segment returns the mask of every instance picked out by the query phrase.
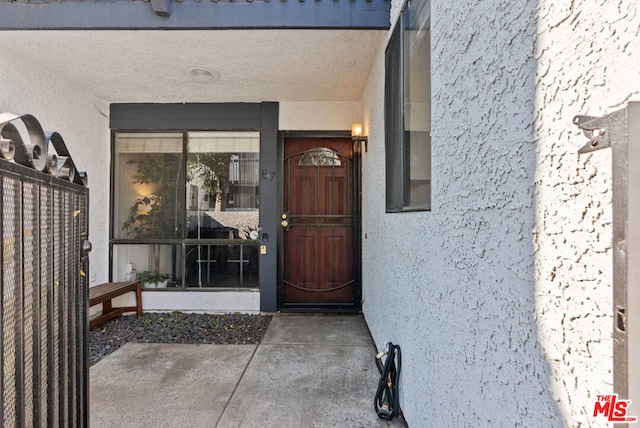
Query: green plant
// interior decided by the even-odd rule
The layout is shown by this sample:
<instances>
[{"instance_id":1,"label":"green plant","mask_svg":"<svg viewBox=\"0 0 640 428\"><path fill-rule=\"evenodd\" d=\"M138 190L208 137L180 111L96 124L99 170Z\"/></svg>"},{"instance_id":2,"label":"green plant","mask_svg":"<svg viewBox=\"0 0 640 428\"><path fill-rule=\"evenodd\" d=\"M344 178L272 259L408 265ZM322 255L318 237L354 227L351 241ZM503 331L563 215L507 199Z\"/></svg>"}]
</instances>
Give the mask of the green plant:
<instances>
[{"instance_id":1,"label":"green plant","mask_svg":"<svg viewBox=\"0 0 640 428\"><path fill-rule=\"evenodd\" d=\"M170 153L149 153L127 161L128 165L136 165L137 173L132 176L132 184L152 185L155 189L153 195L144 195L136 199L129 210L129 215L122 225L122 229L129 235L133 234L136 239L168 239L175 238L178 227L178 197L177 197L180 157ZM151 280L146 282L158 283L168 279L170 275L160 274L160 244L153 242L152 247L154 263L153 275L148 275ZM148 271L138 274L139 280L143 278Z\"/></svg>"},{"instance_id":2,"label":"green plant","mask_svg":"<svg viewBox=\"0 0 640 428\"><path fill-rule=\"evenodd\" d=\"M137 277L138 280L144 283L149 283L158 284L163 282L169 279L171 275L165 274L161 274L157 272L153 271L144 271L139 273Z\"/></svg>"}]
</instances>

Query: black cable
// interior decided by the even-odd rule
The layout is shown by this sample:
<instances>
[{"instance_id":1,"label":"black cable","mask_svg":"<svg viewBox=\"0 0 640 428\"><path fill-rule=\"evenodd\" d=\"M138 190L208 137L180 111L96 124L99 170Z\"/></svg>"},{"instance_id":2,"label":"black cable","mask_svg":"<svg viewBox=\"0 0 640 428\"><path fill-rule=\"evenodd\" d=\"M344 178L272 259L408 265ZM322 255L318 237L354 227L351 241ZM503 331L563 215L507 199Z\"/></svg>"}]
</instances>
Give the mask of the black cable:
<instances>
[{"instance_id":1,"label":"black cable","mask_svg":"<svg viewBox=\"0 0 640 428\"><path fill-rule=\"evenodd\" d=\"M400 347L389 342L385 364L382 364L383 355L378 354L376 358L376 365L381 375L378 386L374 402L375 411L380 419L389 421L398 416L400 411L399 402L399 379L401 368L401 354Z\"/></svg>"}]
</instances>

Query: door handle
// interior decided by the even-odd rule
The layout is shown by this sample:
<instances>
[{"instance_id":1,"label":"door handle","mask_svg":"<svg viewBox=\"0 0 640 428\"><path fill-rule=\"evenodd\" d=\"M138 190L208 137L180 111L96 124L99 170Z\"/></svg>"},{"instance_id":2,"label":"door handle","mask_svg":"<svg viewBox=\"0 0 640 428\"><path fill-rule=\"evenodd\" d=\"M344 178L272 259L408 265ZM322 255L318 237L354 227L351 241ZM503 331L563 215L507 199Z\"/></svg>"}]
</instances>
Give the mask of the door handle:
<instances>
[{"instance_id":1,"label":"door handle","mask_svg":"<svg viewBox=\"0 0 640 428\"><path fill-rule=\"evenodd\" d=\"M284 228L288 227L289 224L287 220L284 220L281 222L281 226Z\"/></svg>"}]
</instances>

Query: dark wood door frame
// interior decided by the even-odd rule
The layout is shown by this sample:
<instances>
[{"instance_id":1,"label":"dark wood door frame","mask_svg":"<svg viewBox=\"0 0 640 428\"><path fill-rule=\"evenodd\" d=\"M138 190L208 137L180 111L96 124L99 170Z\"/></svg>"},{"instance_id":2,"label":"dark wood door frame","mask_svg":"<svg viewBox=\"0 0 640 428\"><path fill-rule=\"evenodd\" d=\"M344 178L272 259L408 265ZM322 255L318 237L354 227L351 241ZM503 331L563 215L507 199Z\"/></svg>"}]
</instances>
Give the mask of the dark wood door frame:
<instances>
[{"instance_id":1,"label":"dark wood door frame","mask_svg":"<svg viewBox=\"0 0 640 428\"><path fill-rule=\"evenodd\" d=\"M284 229L278 225L278 269L277 300L278 310L286 312L360 312L361 308L362 288L362 273L361 269L362 263L361 250L362 246L361 237L362 224L361 207L361 153L355 149L353 158L354 166L354 175L353 179L354 187L354 264L355 296L353 304L327 304L323 303L313 304L285 304L283 292L284 252ZM291 138L351 138L349 131L301 131L297 132L287 131L280 131L278 141L278 195L277 202L279 213L283 212L284 204L283 190L284 186L284 173L283 169L285 140Z\"/></svg>"}]
</instances>

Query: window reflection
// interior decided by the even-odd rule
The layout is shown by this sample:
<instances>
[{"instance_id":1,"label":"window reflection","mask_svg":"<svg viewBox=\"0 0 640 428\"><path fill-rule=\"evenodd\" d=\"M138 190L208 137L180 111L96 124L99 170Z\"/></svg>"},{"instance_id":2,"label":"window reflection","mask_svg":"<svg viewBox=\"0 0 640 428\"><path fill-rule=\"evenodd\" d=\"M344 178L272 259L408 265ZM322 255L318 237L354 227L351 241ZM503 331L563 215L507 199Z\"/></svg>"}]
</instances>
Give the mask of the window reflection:
<instances>
[{"instance_id":1,"label":"window reflection","mask_svg":"<svg viewBox=\"0 0 640 428\"><path fill-rule=\"evenodd\" d=\"M182 159L182 134L172 134L132 133L117 135L115 147L115 184L114 237L125 239L170 239L179 237L180 209L181 181L180 174Z\"/></svg>"},{"instance_id":2,"label":"window reflection","mask_svg":"<svg viewBox=\"0 0 640 428\"><path fill-rule=\"evenodd\" d=\"M189 133L187 167L187 198L189 205L187 216L187 237L199 239L251 239L257 233L259 214L259 132L195 132Z\"/></svg>"},{"instance_id":3,"label":"window reflection","mask_svg":"<svg viewBox=\"0 0 640 428\"><path fill-rule=\"evenodd\" d=\"M146 290L160 288L174 289L182 287L182 257L181 245L147 244L132 243L130 244L118 244L113 246L113 268L112 273L113 281L121 281L140 280ZM158 263L156 271L156 253L158 257Z\"/></svg>"},{"instance_id":4,"label":"window reflection","mask_svg":"<svg viewBox=\"0 0 640 428\"><path fill-rule=\"evenodd\" d=\"M405 136L405 145L408 156L406 164L408 178L408 200L407 206L418 209L429 209L430 205L431 172L430 109L430 93L431 89L430 74L430 2L423 0L409 0L404 11L404 38L405 50L404 54L405 86L404 96Z\"/></svg>"},{"instance_id":5,"label":"window reflection","mask_svg":"<svg viewBox=\"0 0 640 428\"><path fill-rule=\"evenodd\" d=\"M207 245L187 245L186 260L186 287L258 287L258 247L254 245L222 245L211 244Z\"/></svg>"},{"instance_id":6,"label":"window reflection","mask_svg":"<svg viewBox=\"0 0 640 428\"><path fill-rule=\"evenodd\" d=\"M431 140L430 136L431 124L431 81L430 0L408 0L400 12L399 23L392 32L385 56L385 92L386 208L387 212L431 210Z\"/></svg>"},{"instance_id":7,"label":"window reflection","mask_svg":"<svg viewBox=\"0 0 640 428\"><path fill-rule=\"evenodd\" d=\"M154 283L169 288L199 287L258 287L259 170L259 132L145 132L135 133L115 133L113 189L112 274L114 280L125 280L133 278L133 272L147 283L146 289L155 288Z\"/></svg>"},{"instance_id":8,"label":"window reflection","mask_svg":"<svg viewBox=\"0 0 640 428\"><path fill-rule=\"evenodd\" d=\"M188 137L187 154L187 239L207 240L201 245L187 246L186 261L186 287L258 287L258 268L257 246L259 216L259 132L189 132ZM225 241L223 245L208 240Z\"/></svg>"},{"instance_id":9,"label":"window reflection","mask_svg":"<svg viewBox=\"0 0 640 428\"><path fill-rule=\"evenodd\" d=\"M181 237L181 216L183 148L181 133L118 133L115 140L114 175L114 211L113 236L116 238L140 242L147 240L173 240ZM114 278L132 278L131 270L136 269L137 277L145 283L145 287L166 286L168 282L177 283L177 270L179 255L173 246L154 242L147 245L132 246L137 250L132 252L128 246L116 246L113 253L114 267Z\"/></svg>"}]
</instances>

